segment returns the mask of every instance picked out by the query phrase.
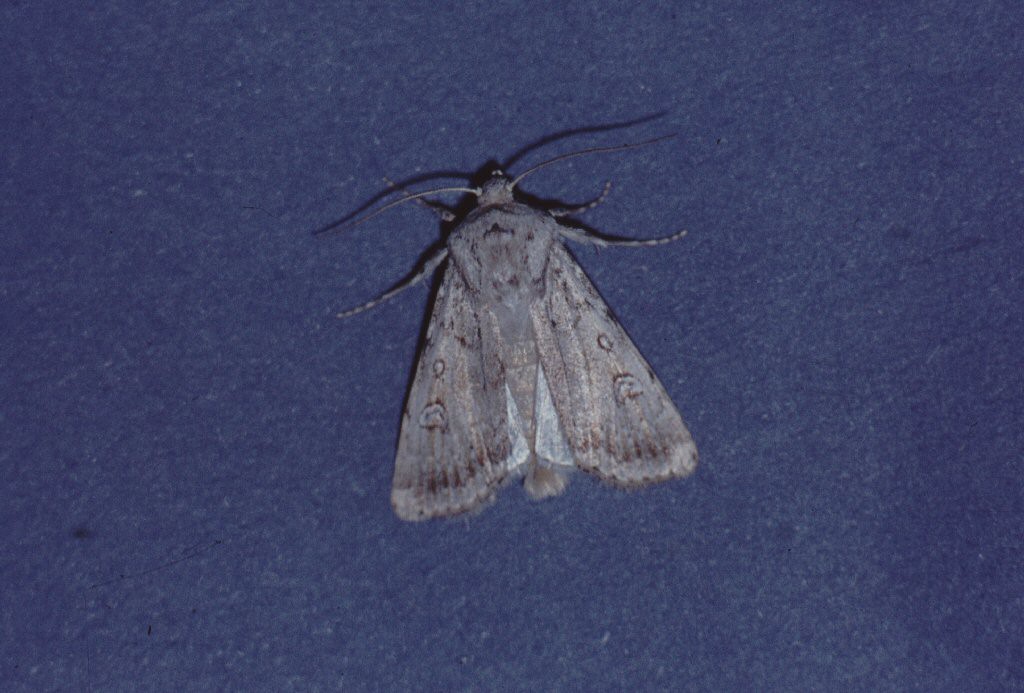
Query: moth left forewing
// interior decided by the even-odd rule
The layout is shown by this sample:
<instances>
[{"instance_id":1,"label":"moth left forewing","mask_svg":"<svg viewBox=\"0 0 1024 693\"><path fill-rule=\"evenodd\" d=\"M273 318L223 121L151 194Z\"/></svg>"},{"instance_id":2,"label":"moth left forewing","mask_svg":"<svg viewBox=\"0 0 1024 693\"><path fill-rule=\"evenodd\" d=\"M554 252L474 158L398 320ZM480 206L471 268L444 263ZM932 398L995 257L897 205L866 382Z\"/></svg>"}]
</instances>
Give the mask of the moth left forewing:
<instances>
[{"instance_id":1,"label":"moth left forewing","mask_svg":"<svg viewBox=\"0 0 1024 693\"><path fill-rule=\"evenodd\" d=\"M503 390L495 391L484 375L486 367L481 361L480 334L476 302L456 269L448 267L436 298L426 340L407 399L401 427L392 488L392 505L397 515L405 520L419 520L453 515L474 510L490 501L507 475L506 461L510 454L508 424L503 410L505 399Z\"/></svg>"},{"instance_id":2,"label":"moth left forewing","mask_svg":"<svg viewBox=\"0 0 1024 693\"><path fill-rule=\"evenodd\" d=\"M545 299L536 306L533 320L541 361L569 448L578 467L620 487L639 487L691 473L697 465L697 452L692 437L666 391L580 268L560 243L555 244L549 259Z\"/></svg>"}]
</instances>

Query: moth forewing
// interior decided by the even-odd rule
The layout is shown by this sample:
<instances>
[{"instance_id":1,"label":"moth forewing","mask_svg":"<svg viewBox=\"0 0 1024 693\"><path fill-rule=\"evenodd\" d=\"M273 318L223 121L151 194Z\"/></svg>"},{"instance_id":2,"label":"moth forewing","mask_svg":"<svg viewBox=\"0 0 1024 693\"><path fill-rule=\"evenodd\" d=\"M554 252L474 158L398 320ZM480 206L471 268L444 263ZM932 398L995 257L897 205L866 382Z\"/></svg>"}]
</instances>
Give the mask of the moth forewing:
<instances>
[{"instance_id":1,"label":"moth forewing","mask_svg":"<svg viewBox=\"0 0 1024 693\"><path fill-rule=\"evenodd\" d=\"M499 172L477 192L478 205L450 235L446 249L448 263L434 305L422 353L407 398L399 438L391 500L397 516L410 521L452 515L483 507L509 477L524 476L525 490L536 500L564 491L570 470L579 468L619 487L636 488L693 472L698 457L692 438L667 392L560 240L566 238L605 245L615 244L560 225L552 214L515 201L512 181ZM651 242L621 241L627 245L649 245L681 237L682 233Z\"/></svg>"},{"instance_id":2,"label":"moth forewing","mask_svg":"<svg viewBox=\"0 0 1024 693\"><path fill-rule=\"evenodd\" d=\"M653 372L578 265L561 244L553 249L548 265L549 281L544 301L534 306L536 334L542 356L541 364L550 383L557 411L572 413L561 417L576 465L618 486L635 488L691 473L697 465L697 452L691 436L674 404Z\"/></svg>"},{"instance_id":3,"label":"moth forewing","mask_svg":"<svg viewBox=\"0 0 1024 693\"><path fill-rule=\"evenodd\" d=\"M452 515L471 510L489 501L507 474L501 461L510 456L507 415L495 407L496 394L480 386L484 365L480 359L480 336L474 298L468 294L461 276L449 269L437 294L422 353L407 399L398 444L392 490L392 506L401 519L413 520Z\"/></svg>"}]
</instances>

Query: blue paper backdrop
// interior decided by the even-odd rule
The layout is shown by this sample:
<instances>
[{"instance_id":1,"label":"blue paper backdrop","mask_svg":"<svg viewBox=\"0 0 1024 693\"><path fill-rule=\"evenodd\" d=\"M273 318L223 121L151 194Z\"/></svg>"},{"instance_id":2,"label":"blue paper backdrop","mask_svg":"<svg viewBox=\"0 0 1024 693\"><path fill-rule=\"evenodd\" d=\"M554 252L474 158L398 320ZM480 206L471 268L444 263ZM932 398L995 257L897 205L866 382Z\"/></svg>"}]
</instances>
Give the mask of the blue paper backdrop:
<instances>
[{"instance_id":1,"label":"blue paper backdrop","mask_svg":"<svg viewBox=\"0 0 1024 693\"><path fill-rule=\"evenodd\" d=\"M1019 690L1024 687L1022 491L1024 134L1023 17L1019 2L941 3L563 3L287 3L7 2L0 6L2 359L0 373L0 677L3 691L86 690ZM373 297L405 276L441 234L437 220L411 204L333 237L310 233L374 200L386 175L402 181L512 161L514 172L571 149L641 140L671 131L679 137L644 149L565 162L528 179L526 191L545 198L584 201L613 180L611 197L585 220L604 232L648 238L688 227L686 240L654 249L573 250L686 416L703 458L693 478L627 495L579 474L564 497L534 505L514 486L485 512L467 519L406 525L393 516L387 500L401 409L430 295L416 288L372 312L339 322L334 313ZM595 128L661 114L625 129Z\"/></svg>"}]
</instances>

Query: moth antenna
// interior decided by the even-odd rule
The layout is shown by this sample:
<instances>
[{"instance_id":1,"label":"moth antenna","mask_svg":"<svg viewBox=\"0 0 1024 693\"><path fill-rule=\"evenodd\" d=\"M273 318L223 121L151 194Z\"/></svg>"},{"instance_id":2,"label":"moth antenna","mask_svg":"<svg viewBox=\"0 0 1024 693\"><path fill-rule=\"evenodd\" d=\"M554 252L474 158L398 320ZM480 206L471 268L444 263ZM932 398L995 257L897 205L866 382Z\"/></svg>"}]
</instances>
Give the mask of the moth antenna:
<instances>
[{"instance_id":1,"label":"moth antenna","mask_svg":"<svg viewBox=\"0 0 1024 693\"><path fill-rule=\"evenodd\" d=\"M427 260L422 270L415 275L404 281L373 300L351 309L337 313L336 318L341 319L346 318L368 310L387 301L403 291L419 283L433 272L447 256L447 247L441 249Z\"/></svg>"},{"instance_id":2,"label":"moth antenna","mask_svg":"<svg viewBox=\"0 0 1024 693\"><path fill-rule=\"evenodd\" d=\"M416 198L416 203L435 214L445 222L451 222L455 220L455 215L440 203L432 201L425 200L421 198ZM398 191L406 198L410 196L409 192L386 176L382 177L388 187Z\"/></svg>"},{"instance_id":3,"label":"moth antenna","mask_svg":"<svg viewBox=\"0 0 1024 693\"><path fill-rule=\"evenodd\" d=\"M318 230L318 234L333 230L337 230L354 227L365 222L391 208L427 196L448 192L460 192L469 193L479 197L482 193L481 188L449 187L414 193L405 192L405 196L350 222L341 221Z\"/></svg>"},{"instance_id":4,"label":"moth antenna","mask_svg":"<svg viewBox=\"0 0 1024 693\"><path fill-rule=\"evenodd\" d=\"M619 151L645 146L676 137L677 133L674 133L656 138L636 143L602 147L598 147L575 151L560 155L539 164L522 173L511 181L511 187L515 187L520 181L529 175L545 167L554 163L579 156L596 153L603 153Z\"/></svg>"}]
</instances>

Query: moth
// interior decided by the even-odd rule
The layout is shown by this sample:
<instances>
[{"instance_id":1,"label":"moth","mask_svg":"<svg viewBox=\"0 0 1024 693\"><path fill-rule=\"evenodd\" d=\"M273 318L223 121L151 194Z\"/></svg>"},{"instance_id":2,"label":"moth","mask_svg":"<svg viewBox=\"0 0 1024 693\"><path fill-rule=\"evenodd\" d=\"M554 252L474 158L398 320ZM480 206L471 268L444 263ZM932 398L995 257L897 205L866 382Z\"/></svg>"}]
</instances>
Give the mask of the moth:
<instances>
[{"instance_id":1,"label":"moth","mask_svg":"<svg viewBox=\"0 0 1024 693\"><path fill-rule=\"evenodd\" d=\"M392 508L401 519L415 521L473 511L488 503L508 480L521 477L528 496L538 500L561 494L575 468L585 471L614 486L631 489L691 474L697 465L697 449L685 424L665 389L564 245L563 239L600 246L654 246L681 238L685 231L655 240L614 239L560 223L558 218L596 206L608 193L610 183L596 200L573 209L542 210L515 199L516 184L543 166L574 156L625 149L651 142L582 150L553 158L512 179L497 170L480 188L449 188L411 194L352 223L359 223L399 203L442 192L465 191L477 197L476 205L451 232L444 247L429 259L420 273L375 300L337 315L345 318L373 307L428 276L447 259L415 375L408 392L399 435L391 495ZM441 216L454 221L447 209Z\"/></svg>"}]
</instances>

